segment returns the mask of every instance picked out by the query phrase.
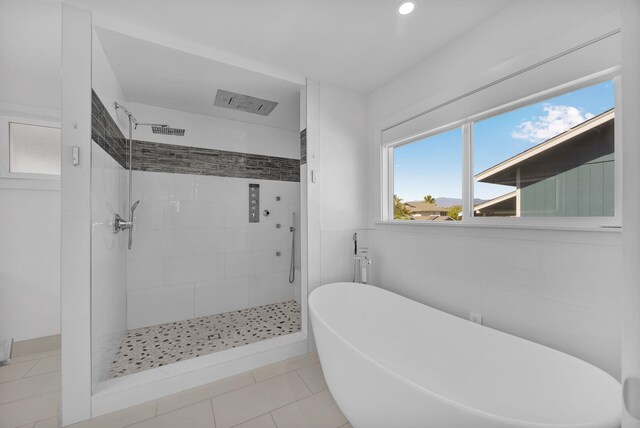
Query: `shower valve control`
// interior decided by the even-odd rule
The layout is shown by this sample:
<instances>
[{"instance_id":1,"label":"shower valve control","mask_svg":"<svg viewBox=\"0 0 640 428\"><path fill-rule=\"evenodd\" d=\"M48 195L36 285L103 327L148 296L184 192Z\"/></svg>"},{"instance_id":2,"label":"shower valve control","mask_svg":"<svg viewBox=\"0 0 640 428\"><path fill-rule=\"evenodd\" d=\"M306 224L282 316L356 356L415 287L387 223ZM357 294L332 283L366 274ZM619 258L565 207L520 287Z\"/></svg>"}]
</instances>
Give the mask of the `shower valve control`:
<instances>
[{"instance_id":1,"label":"shower valve control","mask_svg":"<svg viewBox=\"0 0 640 428\"><path fill-rule=\"evenodd\" d=\"M260 197L259 184L249 184L249 223L258 223L260 218L259 213L259 201Z\"/></svg>"}]
</instances>

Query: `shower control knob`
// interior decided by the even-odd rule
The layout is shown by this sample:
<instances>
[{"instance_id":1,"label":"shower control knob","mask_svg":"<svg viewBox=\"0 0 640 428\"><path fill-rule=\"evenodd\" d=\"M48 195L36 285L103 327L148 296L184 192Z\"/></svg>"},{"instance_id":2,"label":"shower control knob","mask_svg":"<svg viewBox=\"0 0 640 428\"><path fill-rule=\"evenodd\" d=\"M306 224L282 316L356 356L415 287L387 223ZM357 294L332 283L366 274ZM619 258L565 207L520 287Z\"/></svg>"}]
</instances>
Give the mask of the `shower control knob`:
<instances>
[{"instance_id":1,"label":"shower control knob","mask_svg":"<svg viewBox=\"0 0 640 428\"><path fill-rule=\"evenodd\" d=\"M265 217L269 216L270 213L269 210L265 210L264 209L263 214Z\"/></svg>"}]
</instances>

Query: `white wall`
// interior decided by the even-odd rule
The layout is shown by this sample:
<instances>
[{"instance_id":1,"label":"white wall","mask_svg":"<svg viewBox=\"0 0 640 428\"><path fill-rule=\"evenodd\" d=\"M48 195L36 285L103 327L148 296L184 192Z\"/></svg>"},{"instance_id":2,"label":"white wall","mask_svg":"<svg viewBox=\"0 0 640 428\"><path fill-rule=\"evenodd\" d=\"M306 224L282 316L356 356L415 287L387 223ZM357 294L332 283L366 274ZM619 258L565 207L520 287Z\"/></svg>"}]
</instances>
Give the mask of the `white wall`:
<instances>
[{"instance_id":1,"label":"white wall","mask_svg":"<svg viewBox=\"0 0 640 428\"><path fill-rule=\"evenodd\" d=\"M126 273L127 233L112 234L110 222L117 213L128 219L128 200L127 195L128 177L125 169L93 141L92 143L91 194L91 215L92 231L91 248L92 362L92 382L100 381L109 370L114 357L126 332L127 326ZM124 96L94 29L93 31L92 46L92 87L122 131L125 136L129 130L125 114L115 112L114 101L125 102Z\"/></svg>"},{"instance_id":2,"label":"white wall","mask_svg":"<svg viewBox=\"0 0 640 428\"><path fill-rule=\"evenodd\" d=\"M60 200L59 183L50 183L45 187L19 180L0 178L0 315L0 338L12 337L17 341L58 334L60 330ZM59 121L60 113L60 64L61 14L60 3L21 1L0 1L0 114Z\"/></svg>"},{"instance_id":3,"label":"white wall","mask_svg":"<svg viewBox=\"0 0 640 428\"><path fill-rule=\"evenodd\" d=\"M91 289L91 137L91 14L63 4L62 57L62 96L61 121L62 125L61 200L61 354L61 417L63 426L87 419L91 416ZM75 145L79 150L79 165L73 166L72 161L72 149Z\"/></svg>"},{"instance_id":4,"label":"white wall","mask_svg":"<svg viewBox=\"0 0 640 428\"><path fill-rule=\"evenodd\" d=\"M7 189L0 189L0 277L0 337L12 337L16 340L24 340L51 335L60 334L60 191Z\"/></svg>"},{"instance_id":5,"label":"white wall","mask_svg":"<svg viewBox=\"0 0 640 428\"><path fill-rule=\"evenodd\" d=\"M370 198L369 219L375 284L456 315L467 318L470 311L481 312L486 325L562 350L597 365L615 376L620 377L620 306L621 238L619 232L574 232L485 228L394 225L382 226L375 223L380 217L380 130L475 88L555 54L557 49L578 44L620 27L619 2L568 1L563 2L518 2L370 95L369 100L369 120Z\"/></svg>"},{"instance_id":6,"label":"white wall","mask_svg":"<svg viewBox=\"0 0 640 428\"><path fill-rule=\"evenodd\" d=\"M624 223L623 248L624 271L622 293L622 317L623 321L622 344L622 380L625 387L625 410L622 417L622 428L640 428L640 287L638 287L640 248L640 224L636 215L640 210L640 199L636 190L623 193L623 216L632 220ZM623 5L623 38L622 47L623 68L622 119L622 141L636 141L640 132L640 124L637 119L640 113L640 3L635 0L624 0ZM640 146L631 143L630 147L625 147L624 168L624 182L628 189L637 189L640 185L640 173L636 166L640 158Z\"/></svg>"},{"instance_id":7,"label":"white wall","mask_svg":"<svg viewBox=\"0 0 640 428\"><path fill-rule=\"evenodd\" d=\"M307 222L304 232L306 238L308 266L308 289L309 293L319 286L328 283L353 280L353 232L358 233L360 247L368 247L367 214L367 181L366 96L360 93L322 82L309 81L303 98L306 106L307 150L307 163L303 168L305 188L303 195L306 202ZM309 343L312 350L316 346L312 338ZM311 328L308 333L313 338Z\"/></svg>"},{"instance_id":8,"label":"white wall","mask_svg":"<svg viewBox=\"0 0 640 428\"><path fill-rule=\"evenodd\" d=\"M367 100L365 95L329 84L320 81L319 88L319 137L320 167L319 172L320 196L321 284L343 281L351 281L353 265L353 233L358 232L359 248L368 246L367 227L367 165L363 160L367 153Z\"/></svg>"}]
</instances>

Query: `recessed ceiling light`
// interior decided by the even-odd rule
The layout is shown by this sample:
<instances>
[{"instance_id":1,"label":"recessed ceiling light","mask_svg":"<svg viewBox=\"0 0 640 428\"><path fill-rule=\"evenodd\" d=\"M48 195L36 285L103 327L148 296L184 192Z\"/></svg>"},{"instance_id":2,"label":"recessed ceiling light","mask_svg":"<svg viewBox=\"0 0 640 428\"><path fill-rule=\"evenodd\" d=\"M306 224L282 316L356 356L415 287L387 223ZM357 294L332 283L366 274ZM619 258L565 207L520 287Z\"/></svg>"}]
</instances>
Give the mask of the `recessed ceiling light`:
<instances>
[{"instance_id":1,"label":"recessed ceiling light","mask_svg":"<svg viewBox=\"0 0 640 428\"><path fill-rule=\"evenodd\" d=\"M414 9L416 5L412 2L408 1L407 2L403 2L398 8L398 12L402 15L407 15L411 13Z\"/></svg>"}]
</instances>

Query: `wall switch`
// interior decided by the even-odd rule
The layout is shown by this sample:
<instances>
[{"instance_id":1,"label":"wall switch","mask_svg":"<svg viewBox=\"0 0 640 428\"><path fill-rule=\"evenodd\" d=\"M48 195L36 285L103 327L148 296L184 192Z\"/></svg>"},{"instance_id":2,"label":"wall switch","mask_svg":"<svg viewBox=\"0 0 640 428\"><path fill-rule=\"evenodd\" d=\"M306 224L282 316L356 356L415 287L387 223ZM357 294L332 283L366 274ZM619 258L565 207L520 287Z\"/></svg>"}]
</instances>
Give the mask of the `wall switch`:
<instances>
[{"instance_id":1,"label":"wall switch","mask_svg":"<svg viewBox=\"0 0 640 428\"><path fill-rule=\"evenodd\" d=\"M469 320L475 323L482 325L482 315L478 313L472 312L470 312L469 316Z\"/></svg>"},{"instance_id":2,"label":"wall switch","mask_svg":"<svg viewBox=\"0 0 640 428\"><path fill-rule=\"evenodd\" d=\"M72 149L72 162L73 166L78 166L79 164L79 147L77 146L73 146Z\"/></svg>"}]
</instances>

